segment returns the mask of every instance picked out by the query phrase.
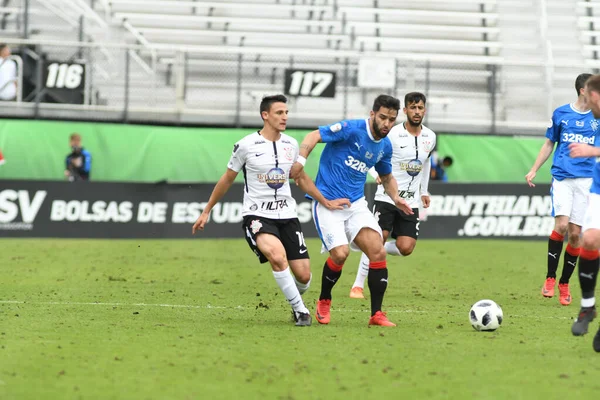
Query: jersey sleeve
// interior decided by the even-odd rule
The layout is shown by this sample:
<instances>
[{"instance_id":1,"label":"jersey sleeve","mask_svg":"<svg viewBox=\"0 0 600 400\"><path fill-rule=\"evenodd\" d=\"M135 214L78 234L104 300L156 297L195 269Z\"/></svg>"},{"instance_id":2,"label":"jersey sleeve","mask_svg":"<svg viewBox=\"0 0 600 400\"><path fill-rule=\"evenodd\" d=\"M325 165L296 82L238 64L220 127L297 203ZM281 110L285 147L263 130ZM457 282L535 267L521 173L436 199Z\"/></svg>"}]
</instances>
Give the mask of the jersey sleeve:
<instances>
[{"instance_id":1,"label":"jersey sleeve","mask_svg":"<svg viewBox=\"0 0 600 400\"><path fill-rule=\"evenodd\" d=\"M228 168L236 172L238 172L242 169L246 162L247 149L243 141L238 141L233 147L232 154L228 164Z\"/></svg>"},{"instance_id":2,"label":"jersey sleeve","mask_svg":"<svg viewBox=\"0 0 600 400\"><path fill-rule=\"evenodd\" d=\"M319 130L321 137L321 141L324 143L337 142L345 140L350 136L353 127L350 121L341 121L330 125L320 126Z\"/></svg>"},{"instance_id":3,"label":"jersey sleeve","mask_svg":"<svg viewBox=\"0 0 600 400\"><path fill-rule=\"evenodd\" d=\"M376 163L374 167L377 172L380 176L389 175L392 171L392 165L391 161L392 155L392 147L390 142L388 140L388 144L384 154L380 161Z\"/></svg>"},{"instance_id":4,"label":"jersey sleeve","mask_svg":"<svg viewBox=\"0 0 600 400\"><path fill-rule=\"evenodd\" d=\"M551 121L551 125L547 128L546 135L546 137L554 143L557 143L560 139L560 121L558 120L558 116L556 110L553 114Z\"/></svg>"}]
</instances>

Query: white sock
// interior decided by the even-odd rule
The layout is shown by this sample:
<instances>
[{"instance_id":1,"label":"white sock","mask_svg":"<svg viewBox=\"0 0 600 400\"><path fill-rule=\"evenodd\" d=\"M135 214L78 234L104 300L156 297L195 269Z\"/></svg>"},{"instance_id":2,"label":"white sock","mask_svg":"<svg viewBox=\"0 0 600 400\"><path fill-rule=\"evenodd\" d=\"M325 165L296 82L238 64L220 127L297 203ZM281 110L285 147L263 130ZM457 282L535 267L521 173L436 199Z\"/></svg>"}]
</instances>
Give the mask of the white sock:
<instances>
[{"instance_id":1,"label":"white sock","mask_svg":"<svg viewBox=\"0 0 600 400\"><path fill-rule=\"evenodd\" d=\"M402 256L401 252L400 251L397 247L395 241L387 241L384 246L387 253L388 254L398 256Z\"/></svg>"},{"instance_id":2,"label":"white sock","mask_svg":"<svg viewBox=\"0 0 600 400\"><path fill-rule=\"evenodd\" d=\"M296 286L300 294L303 294L309 289L312 278L312 274L311 272L309 279L310 280L306 283L302 283L297 280L295 276L293 276L295 283Z\"/></svg>"},{"instance_id":3,"label":"white sock","mask_svg":"<svg viewBox=\"0 0 600 400\"><path fill-rule=\"evenodd\" d=\"M593 297L591 298L586 299L582 298L581 301L581 306L584 307L591 307L595 305L595 297Z\"/></svg>"},{"instance_id":4,"label":"white sock","mask_svg":"<svg viewBox=\"0 0 600 400\"><path fill-rule=\"evenodd\" d=\"M273 271L273 275L277 283L289 304L295 312L310 313L306 307L303 302L302 298L288 267L283 271Z\"/></svg>"},{"instance_id":5,"label":"white sock","mask_svg":"<svg viewBox=\"0 0 600 400\"><path fill-rule=\"evenodd\" d=\"M364 284L369 272L369 265L370 261L366 254L362 253L357 274L356 279L352 287L359 287L364 289Z\"/></svg>"}]
</instances>

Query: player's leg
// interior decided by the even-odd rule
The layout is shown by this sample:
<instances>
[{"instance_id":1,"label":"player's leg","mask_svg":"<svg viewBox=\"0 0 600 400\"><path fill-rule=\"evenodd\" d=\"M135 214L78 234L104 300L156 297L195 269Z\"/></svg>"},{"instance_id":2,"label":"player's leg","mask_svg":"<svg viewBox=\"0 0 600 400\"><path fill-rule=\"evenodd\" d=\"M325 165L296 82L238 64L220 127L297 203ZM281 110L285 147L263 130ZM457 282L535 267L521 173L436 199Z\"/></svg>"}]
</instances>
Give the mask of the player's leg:
<instances>
[{"instance_id":1,"label":"player's leg","mask_svg":"<svg viewBox=\"0 0 600 400\"><path fill-rule=\"evenodd\" d=\"M301 295L307 291L310 286L312 275L310 269L310 264L308 251L300 223L297 218L280 223L280 229L279 229L281 240L285 250L296 288ZM298 326L306 326L311 324L311 318L310 314L302 314L294 312L294 317Z\"/></svg>"},{"instance_id":2,"label":"player's leg","mask_svg":"<svg viewBox=\"0 0 600 400\"><path fill-rule=\"evenodd\" d=\"M571 303L572 299L569 286L569 281L574 271L579 256L581 251L581 226L573 223L569 223L568 228L568 242L565 250L563 262L563 268L558 286L559 292L559 302L563 305L568 305Z\"/></svg>"},{"instance_id":3,"label":"player's leg","mask_svg":"<svg viewBox=\"0 0 600 400\"><path fill-rule=\"evenodd\" d=\"M413 252L416 245L419 232L419 226L420 222L419 217L419 208L413 208L414 215L408 215L398 209L398 217L395 222L394 229L395 242L389 242L385 243L386 253L391 255L402 256L409 256Z\"/></svg>"},{"instance_id":4,"label":"player's leg","mask_svg":"<svg viewBox=\"0 0 600 400\"><path fill-rule=\"evenodd\" d=\"M584 335L588 330L589 323L596 317L595 296L595 290L598 272L600 265L598 248L600 250L600 195L591 192L589 197L589 201L583 227L582 249L579 256L578 271L580 285L582 293L581 308L577 318L572 327L572 333L577 336ZM594 345L596 349L596 339Z\"/></svg>"},{"instance_id":5,"label":"player's leg","mask_svg":"<svg viewBox=\"0 0 600 400\"><path fill-rule=\"evenodd\" d=\"M569 281L574 271L581 249L581 227L583 224L585 216L592 179L588 178L573 179L574 190L573 203L568 228L568 243L564 254L563 269L558 285L559 291L559 302L564 305L569 305L572 300L569 287Z\"/></svg>"},{"instance_id":6,"label":"player's leg","mask_svg":"<svg viewBox=\"0 0 600 400\"><path fill-rule=\"evenodd\" d=\"M555 219L554 229L549 238L548 244L547 261L547 271L545 283L542 288L542 295L545 297L553 297L554 295L556 280L556 275L563 246L564 236L566 235L573 202L573 189L569 179L559 181L553 179L551 191L552 209L552 215Z\"/></svg>"},{"instance_id":7,"label":"player's leg","mask_svg":"<svg viewBox=\"0 0 600 400\"><path fill-rule=\"evenodd\" d=\"M385 202L375 201L374 209L373 213L382 231L383 239L382 238L384 244L393 228L396 216L396 212L397 208L393 205ZM356 278L350 292L350 297L353 298L364 299L364 284L368 275L370 262L366 254L363 252L360 259Z\"/></svg>"},{"instance_id":8,"label":"player's leg","mask_svg":"<svg viewBox=\"0 0 600 400\"><path fill-rule=\"evenodd\" d=\"M244 218L244 227L247 242L258 257L261 263L270 262L275 280L283 294L295 313L310 314L304 303L288 267L288 262L285 249L279 237L279 230L274 221L258 217L250 216Z\"/></svg>"},{"instance_id":9,"label":"player's leg","mask_svg":"<svg viewBox=\"0 0 600 400\"><path fill-rule=\"evenodd\" d=\"M346 230L350 240L352 248L358 248L366 254L370 261L368 279L368 284L371 295L371 318L368 324L387 326L396 326L392 324L381 310L384 295L387 288L388 280L388 273L386 261L386 253L384 248L381 229L376 220L369 210L366 200L362 199L352 204L352 214L346 225Z\"/></svg>"},{"instance_id":10,"label":"player's leg","mask_svg":"<svg viewBox=\"0 0 600 400\"><path fill-rule=\"evenodd\" d=\"M330 321L330 311L332 295L331 293L333 288L341 276L343 266L349 254L348 241L345 230L345 221L350 214L349 209L332 211L313 201L313 208L312 206L313 218L317 231L322 241L324 249L330 253L323 267L321 285L321 290L317 304L316 317L318 322L322 324L328 324Z\"/></svg>"},{"instance_id":11,"label":"player's leg","mask_svg":"<svg viewBox=\"0 0 600 400\"><path fill-rule=\"evenodd\" d=\"M369 227L366 227L361 229L354 239L353 243L355 244L366 254L370 261L368 279L368 283L371 299L371 317L369 321L369 325L396 326L390 322L382 311L382 306L383 300L388 283L388 271L386 261L386 253L381 240L381 233Z\"/></svg>"}]
</instances>

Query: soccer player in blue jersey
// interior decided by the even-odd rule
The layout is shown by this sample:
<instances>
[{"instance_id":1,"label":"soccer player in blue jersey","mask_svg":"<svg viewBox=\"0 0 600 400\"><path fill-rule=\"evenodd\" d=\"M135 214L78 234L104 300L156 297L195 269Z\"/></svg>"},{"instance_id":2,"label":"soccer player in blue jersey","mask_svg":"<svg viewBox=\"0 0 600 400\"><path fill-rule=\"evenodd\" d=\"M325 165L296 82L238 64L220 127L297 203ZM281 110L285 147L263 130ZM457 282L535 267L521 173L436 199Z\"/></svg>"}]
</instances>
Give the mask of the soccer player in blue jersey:
<instances>
[{"instance_id":1,"label":"soccer player in blue jersey","mask_svg":"<svg viewBox=\"0 0 600 400\"><path fill-rule=\"evenodd\" d=\"M595 288L600 265L599 251L600 247L600 148L580 143L573 143L569 145L571 157L582 161L593 160L593 182L591 186L587 208L583 222L582 249L580 255L578 267L580 284L582 293L581 308L577 318L572 327L573 335L580 336L587 333L589 324L597 315L595 305ZM585 86L586 100L595 118L600 118L600 75L594 75L587 82ZM600 352L600 330L598 330L593 340L593 347L596 352Z\"/></svg>"},{"instance_id":2,"label":"soccer player in blue jersey","mask_svg":"<svg viewBox=\"0 0 600 400\"><path fill-rule=\"evenodd\" d=\"M569 280L575 268L580 252L580 235L590 187L592 183L593 159L576 159L569 157L569 143L594 144L600 140L596 137L600 134L598 129L599 121L594 118L585 100L585 83L591 74L581 74L576 78L575 85L578 96L576 102L558 107L553 114L551 124L546 133L546 139L531 170L524 178L532 188L536 173L549 157L556 144L556 149L551 170L552 178L551 196L552 200L552 215L555 219L555 224L548 243L547 268L546 280L542 288L542 294L546 297L553 297L559 261L563 246L564 236L568 233L568 242L565 253L562 274L558 284L560 304L567 305L571 303L571 296L569 288Z\"/></svg>"},{"instance_id":3,"label":"soccer player in blue jersey","mask_svg":"<svg viewBox=\"0 0 600 400\"><path fill-rule=\"evenodd\" d=\"M316 182L316 186L326 199L349 198L352 206L342 210L328 210L313 200L313 217L324 248L330 255L323 267L321 291L317 305L316 318L319 323L326 324L330 323L331 292L342 273L342 268L349 254L350 248L364 252L370 260L368 279L368 284L371 294L371 317L368 325L395 326L381 310L384 294L387 288L388 276L386 257L381 228L370 210L364 196L364 187L369 169L374 166L386 191L393 200L397 207L409 215L414 213L408 203L399 196L397 183L391 172L392 145L387 136L396 121L400 107L400 101L392 96L380 95L375 99L369 118L343 121L327 126L322 126L307 135L300 146L300 154L290 173L292 178L300 174L307 157L318 143L326 143L320 161Z\"/></svg>"}]
</instances>

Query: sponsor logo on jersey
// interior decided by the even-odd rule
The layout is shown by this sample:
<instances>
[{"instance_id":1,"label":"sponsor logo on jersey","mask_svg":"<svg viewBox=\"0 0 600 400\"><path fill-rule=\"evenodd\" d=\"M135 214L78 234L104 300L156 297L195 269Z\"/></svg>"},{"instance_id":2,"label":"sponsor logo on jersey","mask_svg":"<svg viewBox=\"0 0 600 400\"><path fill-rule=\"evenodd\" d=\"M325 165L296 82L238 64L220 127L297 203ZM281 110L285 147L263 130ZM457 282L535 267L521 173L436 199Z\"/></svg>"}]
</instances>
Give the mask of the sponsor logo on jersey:
<instances>
[{"instance_id":1,"label":"sponsor logo on jersey","mask_svg":"<svg viewBox=\"0 0 600 400\"><path fill-rule=\"evenodd\" d=\"M263 140L258 140L260 141L255 141L255 143L253 144L258 145L267 143Z\"/></svg>"},{"instance_id":2,"label":"sponsor logo on jersey","mask_svg":"<svg viewBox=\"0 0 600 400\"><path fill-rule=\"evenodd\" d=\"M581 143L593 145L595 142L595 136L592 136L588 137L581 134L569 133L563 133L562 136L562 142L569 143Z\"/></svg>"},{"instance_id":3,"label":"sponsor logo on jersey","mask_svg":"<svg viewBox=\"0 0 600 400\"><path fill-rule=\"evenodd\" d=\"M257 178L260 182L265 183L272 189L279 189L288 181L288 177L286 173L280 168L273 168L266 174L257 174Z\"/></svg>"},{"instance_id":4,"label":"sponsor logo on jersey","mask_svg":"<svg viewBox=\"0 0 600 400\"><path fill-rule=\"evenodd\" d=\"M577 120L576 122L576 126L579 127L584 127L585 125L585 121L581 121Z\"/></svg>"},{"instance_id":5,"label":"sponsor logo on jersey","mask_svg":"<svg viewBox=\"0 0 600 400\"><path fill-rule=\"evenodd\" d=\"M345 162L346 165L355 170L361 172L365 174L368 172L369 168L366 164L366 163L356 159L352 156L348 156Z\"/></svg>"},{"instance_id":6,"label":"sponsor logo on jersey","mask_svg":"<svg viewBox=\"0 0 600 400\"><path fill-rule=\"evenodd\" d=\"M237 152L237 149L238 151L240 145L238 144L234 144L233 149L233 153Z\"/></svg>"},{"instance_id":7,"label":"sponsor logo on jersey","mask_svg":"<svg viewBox=\"0 0 600 400\"><path fill-rule=\"evenodd\" d=\"M416 192L414 191L400 190L398 193L399 196L404 199L413 199L415 198L415 194Z\"/></svg>"},{"instance_id":8,"label":"sponsor logo on jersey","mask_svg":"<svg viewBox=\"0 0 600 400\"><path fill-rule=\"evenodd\" d=\"M400 165L401 170L406 171L408 175L413 177L418 175L422 170L423 166L421 161L417 159L413 159L406 163L407 162L401 162Z\"/></svg>"},{"instance_id":9,"label":"sponsor logo on jersey","mask_svg":"<svg viewBox=\"0 0 600 400\"><path fill-rule=\"evenodd\" d=\"M374 155L374 154L367 151L365 155L365 158L368 159L372 159Z\"/></svg>"},{"instance_id":10,"label":"sponsor logo on jersey","mask_svg":"<svg viewBox=\"0 0 600 400\"><path fill-rule=\"evenodd\" d=\"M282 200L277 200L265 202L264 201L261 205L261 210L266 211L275 211L283 209L288 207L288 204L286 199L280 199Z\"/></svg>"},{"instance_id":11,"label":"sponsor logo on jersey","mask_svg":"<svg viewBox=\"0 0 600 400\"><path fill-rule=\"evenodd\" d=\"M258 208L257 204L252 204L254 205L250 206L250 210L252 211L256 211Z\"/></svg>"},{"instance_id":12,"label":"sponsor logo on jersey","mask_svg":"<svg viewBox=\"0 0 600 400\"><path fill-rule=\"evenodd\" d=\"M570 120L561 120L561 123L565 125L563 126L568 126L568 121Z\"/></svg>"}]
</instances>

